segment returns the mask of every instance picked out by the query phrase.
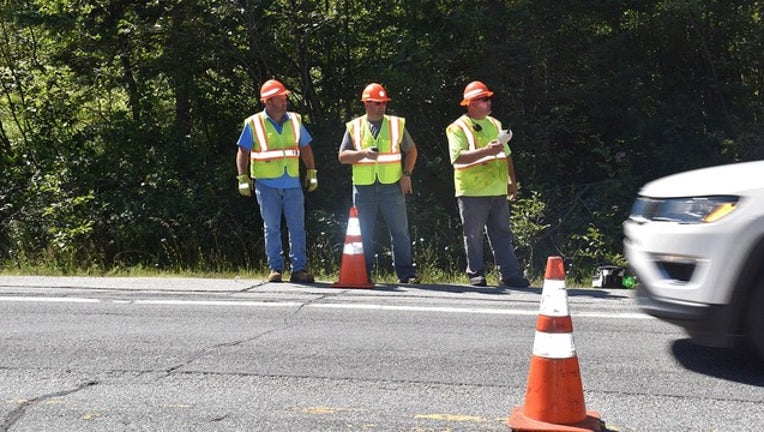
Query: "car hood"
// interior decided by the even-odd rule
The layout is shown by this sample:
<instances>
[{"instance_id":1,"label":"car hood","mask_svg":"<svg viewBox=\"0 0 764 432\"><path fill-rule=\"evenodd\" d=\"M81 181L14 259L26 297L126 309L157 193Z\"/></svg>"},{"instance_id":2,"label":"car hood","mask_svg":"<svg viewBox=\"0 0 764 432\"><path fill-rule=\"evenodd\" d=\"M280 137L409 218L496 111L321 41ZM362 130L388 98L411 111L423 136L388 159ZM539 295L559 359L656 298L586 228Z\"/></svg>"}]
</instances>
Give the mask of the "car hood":
<instances>
[{"instance_id":1,"label":"car hood","mask_svg":"<svg viewBox=\"0 0 764 432\"><path fill-rule=\"evenodd\" d=\"M719 195L746 195L749 190L764 189L764 161L755 161L717 166L683 172L658 179L645 184L638 194L642 196L659 198Z\"/></svg>"}]
</instances>

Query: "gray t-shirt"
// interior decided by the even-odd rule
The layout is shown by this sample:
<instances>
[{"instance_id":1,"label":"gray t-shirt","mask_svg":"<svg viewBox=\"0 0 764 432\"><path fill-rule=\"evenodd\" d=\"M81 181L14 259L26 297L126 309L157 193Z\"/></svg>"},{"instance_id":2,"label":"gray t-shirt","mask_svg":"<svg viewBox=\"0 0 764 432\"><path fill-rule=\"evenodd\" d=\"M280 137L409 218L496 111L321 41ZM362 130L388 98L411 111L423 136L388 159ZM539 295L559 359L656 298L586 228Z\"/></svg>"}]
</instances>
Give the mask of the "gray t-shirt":
<instances>
[{"instance_id":1,"label":"gray t-shirt","mask_svg":"<svg viewBox=\"0 0 764 432\"><path fill-rule=\"evenodd\" d=\"M403 153L408 152L416 145L405 127L404 132L400 148ZM339 151L340 152L347 150L354 150L355 147L346 129ZM383 120L376 121L368 121L370 130L375 138L378 136Z\"/></svg>"}]
</instances>

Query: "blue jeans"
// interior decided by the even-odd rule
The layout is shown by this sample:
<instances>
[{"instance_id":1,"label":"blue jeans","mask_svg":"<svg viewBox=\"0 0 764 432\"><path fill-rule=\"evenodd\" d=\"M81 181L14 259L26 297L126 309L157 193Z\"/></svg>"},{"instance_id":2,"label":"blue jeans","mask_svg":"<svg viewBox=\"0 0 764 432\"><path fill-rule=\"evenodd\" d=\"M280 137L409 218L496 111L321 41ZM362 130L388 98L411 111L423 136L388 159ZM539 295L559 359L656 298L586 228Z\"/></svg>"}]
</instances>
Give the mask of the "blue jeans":
<instances>
[{"instance_id":1,"label":"blue jeans","mask_svg":"<svg viewBox=\"0 0 764 432\"><path fill-rule=\"evenodd\" d=\"M301 188L273 188L255 181L256 196L260 208L260 212L263 222L265 246L268 263L270 270L284 271L284 263L281 236L281 223L282 213L285 217L289 236L289 254L291 269L293 273L307 268L306 243L304 196Z\"/></svg>"},{"instance_id":2,"label":"blue jeans","mask_svg":"<svg viewBox=\"0 0 764 432\"><path fill-rule=\"evenodd\" d=\"M399 280L406 280L417 275L412 263L411 247L405 198L398 182L391 184L382 184L378 182L371 185L363 186L353 186L353 201L358 210L367 274L371 278L374 262L374 237L376 221L378 212L382 214L390 235L392 247L394 268Z\"/></svg>"},{"instance_id":3,"label":"blue jeans","mask_svg":"<svg viewBox=\"0 0 764 432\"><path fill-rule=\"evenodd\" d=\"M463 226L464 245L467 261L467 267L466 272L469 277L478 276L485 276L483 246L483 236L486 231L491 250L501 278L506 279L520 274L520 267L514 251L510 226L510 213L509 204L505 196L485 197L462 197L457 198L459 207L459 211Z\"/></svg>"}]
</instances>

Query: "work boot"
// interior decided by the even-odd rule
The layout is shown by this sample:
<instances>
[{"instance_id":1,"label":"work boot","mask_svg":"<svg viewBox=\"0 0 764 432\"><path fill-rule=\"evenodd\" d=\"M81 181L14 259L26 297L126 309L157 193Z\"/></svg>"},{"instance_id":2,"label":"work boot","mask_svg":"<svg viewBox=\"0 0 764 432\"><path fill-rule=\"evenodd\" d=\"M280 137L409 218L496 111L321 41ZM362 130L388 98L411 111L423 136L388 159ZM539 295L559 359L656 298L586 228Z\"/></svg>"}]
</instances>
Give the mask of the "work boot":
<instances>
[{"instance_id":1,"label":"work boot","mask_svg":"<svg viewBox=\"0 0 764 432\"><path fill-rule=\"evenodd\" d=\"M314 283L314 277L311 273L304 269L294 272L290 275L290 282L295 283L299 283L303 284L310 283Z\"/></svg>"},{"instance_id":2,"label":"work boot","mask_svg":"<svg viewBox=\"0 0 764 432\"><path fill-rule=\"evenodd\" d=\"M406 284L418 284L419 282L418 278L415 276L409 276L409 277L401 279L399 279L399 283Z\"/></svg>"},{"instance_id":3,"label":"work boot","mask_svg":"<svg viewBox=\"0 0 764 432\"><path fill-rule=\"evenodd\" d=\"M268 282L272 282L277 283L282 282L282 275L281 271L275 270L271 270L269 275L268 278Z\"/></svg>"},{"instance_id":4,"label":"work boot","mask_svg":"<svg viewBox=\"0 0 764 432\"><path fill-rule=\"evenodd\" d=\"M479 287L483 287L487 285L487 282L485 277L481 275L476 275L478 276L470 276L469 281L470 285Z\"/></svg>"}]
</instances>

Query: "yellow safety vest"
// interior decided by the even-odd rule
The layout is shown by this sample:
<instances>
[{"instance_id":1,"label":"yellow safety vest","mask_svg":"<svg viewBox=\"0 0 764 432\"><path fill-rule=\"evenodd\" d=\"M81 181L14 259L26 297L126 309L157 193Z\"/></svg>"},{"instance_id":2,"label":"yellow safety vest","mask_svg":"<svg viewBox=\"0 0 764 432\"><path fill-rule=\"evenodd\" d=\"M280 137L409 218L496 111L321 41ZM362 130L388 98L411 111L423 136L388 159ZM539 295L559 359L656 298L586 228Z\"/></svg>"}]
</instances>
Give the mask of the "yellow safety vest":
<instances>
[{"instance_id":1,"label":"yellow safety vest","mask_svg":"<svg viewBox=\"0 0 764 432\"><path fill-rule=\"evenodd\" d=\"M246 121L253 130L255 141L250 155L251 159L251 176L256 179L265 179L281 177L285 170L290 177L299 177L299 159L300 153L299 146L301 126L301 117L298 113L288 112L289 125L285 124L280 135L272 122L268 121L265 113L261 112L249 117Z\"/></svg>"},{"instance_id":2,"label":"yellow safety vest","mask_svg":"<svg viewBox=\"0 0 764 432\"><path fill-rule=\"evenodd\" d=\"M487 156L471 163L454 163L454 179L456 196L498 196L507 194L507 186L509 181L507 152L503 151L495 156ZM461 132L465 137L468 145L468 150L474 150L484 147L491 141L497 138L502 124L493 117L486 117L492 125L494 130L484 127L482 131L478 133L473 129L471 121L464 115L451 124L447 129L448 134L457 134Z\"/></svg>"},{"instance_id":3,"label":"yellow safety vest","mask_svg":"<svg viewBox=\"0 0 764 432\"><path fill-rule=\"evenodd\" d=\"M405 126L405 118L385 115L382 122L380 131L376 139L372 135L366 115L346 123L347 131L356 150L361 150L377 146L379 153L377 160L365 158L353 164L352 171L352 180L354 185L371 185L378 179L381 184L392 184L399 180L402 175L401 155L400 146L403 139Z\"/></svg>"}]
</instances>

